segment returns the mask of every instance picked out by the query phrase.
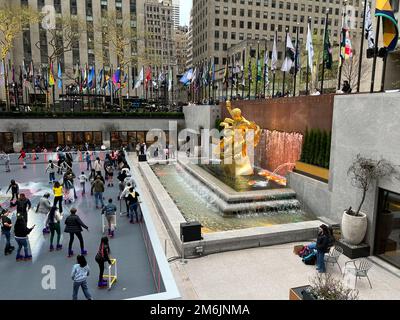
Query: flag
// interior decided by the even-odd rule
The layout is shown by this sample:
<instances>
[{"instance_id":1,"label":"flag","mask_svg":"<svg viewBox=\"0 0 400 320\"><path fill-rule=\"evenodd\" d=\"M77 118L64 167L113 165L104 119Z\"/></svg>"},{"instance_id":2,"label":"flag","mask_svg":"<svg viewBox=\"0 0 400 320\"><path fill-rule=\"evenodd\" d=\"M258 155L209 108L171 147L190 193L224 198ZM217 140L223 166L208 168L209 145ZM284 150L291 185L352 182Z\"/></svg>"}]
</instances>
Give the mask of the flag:
<instances>
[{"instance_id":1,"label":"flag","mask_svg":"<svg viewBox=\"0 0 400 320\"><path fill-rule=\"evenodd\" d=\"M173 83L173 77L172 68L169 68L168 84L168 91L172 91Z\"/></svg>"},{"instance_id":2,"label":"flag","mask_svg":"<svg viewBox=\"0 0 400 320\"><path fill-rule=\"evenodd\" d=\"M242 86L245 87L245 61L246 49L244 49L242 53L242 63L241 67L242 75Z\"/></svg>"},{"instance_id":3,"label":"flag","mask_svg":"<svg viewBox=\"0 0 400 320\"><path fill-rule=\"evenodd\" d=\"M344 61L347 60L352 57L352 49L350 37L349 29L345 20L343 18L342 25L341 39L340 46L340 59L339 61L342 65Z\"/></svg>"},{"instance_id":4,"label":"flag","mask_svg":"<svg viewBox=\"0 0 400 320\"><path fill-rule=\"evenodd\" d=\"M138 77L137 81L136 81L134 89L138 89L142 84L142 83L144 80L144 68L143 66Z\"/></svg>"},{"instance_id":5,"label":"flag","mask_svg":"<svg viewBox=\"0 0 400 320\"><path fill-rule=\"evenodd\" d=\"M62 64L58 63L58 73L57 77L58 79L57 78L58 88L61 89L62 89L62 72L61 65Z\"/></svg>"},{"instance_id":6,"label":"flag","mask_svg":"<svg viewBox=\"0 0 400 320\"><path fill-rule=\"evenodd\" d=\"M269 50L265 49L264 58L264 79L265 85L269 83L269 60L268 51Z\"/></svg>"},{"instance_id":7,"label":"flag","mask_svg":"<svg viewBox=\"0 0 400 320\"><path fill-rule=\"evenodd\" d=\"M51 87L55 85L55 81L53 73L53 63L50 64L49 74L49 78L48 85Z\"/></svg>"},{"instance_id":8,"label":"flag","mask_svg":"<svg viewBox=\"0 0 400 320\"><path fill-rule=\"evenodd\" d=\"M384 46L389 52L395 50L398 40L399 36L398 23L395 17L389 0L377 0L376 3L375 17L382 17L383 27L383 40Z\"/></svg>"},{"instance_id":9,"label":"flag","mask_svg":"<svg viewBox=\"0 0 400 320\"><path fill-rule=\"evenodd\" d=\"M208 61L204 62L203 63L203 84L206 85L208 84Z\"/></svg>"},{"instance_id":10,"label":"flag","mask_svg":"<svg viewBox=\"0 0 400 320\"><path fill-rule=\"evenodd\" d=\"M259 49L258 47L257 58L257 81L261 81L262 79L262 68Z\"/></svg>"},{"instance_id":11,"label":"flag","mask_svg":"<svg viewBox=\"0 0 400 320\"><path fill-rule=\"evenodd\" d=\"M323 59L323 63L324 63L326 68L328 69L332 69L332 48L330 40L330 35L327 24L326 22L324 41Z\"/></svg>"},{"instance_id":12,"label":"flag","mask_svg":"<svg viewBox=\"0 0 400 320\"><path fill-rule=\"evenodd\" d=\"M285 72L289 72L291 69L295 60L295 49L292 42L289 34L287 35L286 44L286 54L285 59L282 65L281 71Z\"/></svg>"},{"instance_id":13,"label":"flag","mask_svg":"<svg viewBox=\"0 0 400 320\"><path fill-rule=\"evenodd\" d=\"M121 80L121 68L120 70L119 66L113 75L113 83L115 84L119 84Z\"/></svg>"},{"instance_id":14,"label":"flag","mask_svg":"<svg viewBox=\"0 0 400 320\"><path fill-rule=\"evenodd\" d=\"M273 44L272 56L271 63L271 70L273 71L277 70L278 56L277 49L277 45L276 32L274 37Z\"/></svg>"},{"instance_id":15,"label":"flag","mask_svg":"<svg viewBox=\"0 0 400 320\"><path fill-rule=\"evenodd\" d=\"M308 65L312 74L313 71L313 62L314 52L312 36L311 27L309 22L308 24L308 30L307 35L306 48L308 55Z\"/></svg>"},{"instance_id":16,"label":"flag","mask_svg":"<svg viewBox=\"0 0 400 320\"><path fill-rule=\"evenodd\" d=\"M229 69L228 62L228 57L226 60L226 63L224 71L223 79L223 83L228 86Z\"/></svg>"},{"instance_id":17,"label":"flag","mask_svg":"<svg viewBox=\"0 0 400 320\"><path fill-rule=\"evenodd\" d=\"M152 72L151 67L148 67L146 73L145 81L146 89L148 88L148 84L152 79Z\"/></svg>"},{"instance_id":18,"label":"flag","mask_svg":"<svg viewBox=\"0 0 400 320\"><path fill-rule=\"evenodd\" d=\"M34 68L33 61L31 61L29 71L28 77L30 82L33 82L34 76Z\"/></svg>"},{"instance_id":19,"label":"flag","mask_svg":"<svg viewBox=\"0 0 400 320\"><path fill-rule=\"evenodd\" d=\"M196 83L198 71L197 67L194 68L196 69L194 69L191 81L191 83Z\"/></svg>"},{"instance_id":20,"label":"flag","mask_svg":"<svg viewBox=\"0 0 400 320\"><path fill-rule=\"evenodd\" d=\"M368 47L369 49L374 48L375 44L375 40L374 38L372 22L371 15L371 9L369 5L368 0L367 3L366 14L364 30L365 38L368 42Z\"/></svg>"},{"instance_id":21,"label":"flag","mask_svg":"<svg viewBox=\"0 0 400 320\"><path fill-rule=\"evenodd\" d=\"M98 77L96 81L96 89L99 90L102 88L102 79L103 81L104 68L102 68L99 73Z\"/></svg>"}]
</instances>

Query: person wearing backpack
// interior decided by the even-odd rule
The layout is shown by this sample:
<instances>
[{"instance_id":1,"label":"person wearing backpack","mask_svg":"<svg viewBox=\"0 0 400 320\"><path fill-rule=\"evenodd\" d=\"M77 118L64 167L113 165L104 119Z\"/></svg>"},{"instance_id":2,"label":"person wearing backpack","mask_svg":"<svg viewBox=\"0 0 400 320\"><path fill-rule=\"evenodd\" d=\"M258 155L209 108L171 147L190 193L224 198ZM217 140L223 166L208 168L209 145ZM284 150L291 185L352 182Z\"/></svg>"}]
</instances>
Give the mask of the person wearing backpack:
<instances>
[{"instance_id":1,"label":"person wearing backpack","mask_svg":"<svg viewBox=\"0 0 400 320\"><path fill-rule=\"evenodd\" d=\"M326 269L324 257L326 252L328 252L329 244L329 231L327 226L322 224L319 228L316 246L317 252L317 271L320 273L325 273Z\"/></svg>"},{"instance_id":2,"label":"person wearing backpack","mask_svg":"<svg viewBox=\"0 0 400 320\"><path fill-rule=\"evenodd\" d=\"M103 237L100 244L98 253L96 255L95 259L99 266L99 277L98 286L99 288L103 288L107 286L107 281L103 279L104 271L104 266L105 262L108 262L111 266L110 252L109 241L107 237Z\"/></svg>"},{"instance_id":3,"label":"person wearing backpack","mask_svg":"<svg viewBox=\"0 0 400 320\"><path fill-rule=\"evenodd\" d=\"M77 264L74 265L72 269L71 276L71 277L73 281L73 294L72 299L77 301L78 297L78 292L80 287L82 287L83 292L87 300L92 300L92 297L88 288L87 281L87 279L90 274L90 269L84 256L82 255L78 255L77 258Z\"/></svg>"},{"instance_id":4,"label":"person wearing backpack","mask_svg":"<svg viewBox=\"0 0 400 320\"><path fill-rule=\"evenodd\" d=\"M116 213L117 209L116 205L112 203L114 201L110 198L108 201L108 204L103 208L102 213L103 214L105 214L105 217L108 223L108 235L112 238L114 237L114 233L116 222Z\"/></svg>"}]
</instances>

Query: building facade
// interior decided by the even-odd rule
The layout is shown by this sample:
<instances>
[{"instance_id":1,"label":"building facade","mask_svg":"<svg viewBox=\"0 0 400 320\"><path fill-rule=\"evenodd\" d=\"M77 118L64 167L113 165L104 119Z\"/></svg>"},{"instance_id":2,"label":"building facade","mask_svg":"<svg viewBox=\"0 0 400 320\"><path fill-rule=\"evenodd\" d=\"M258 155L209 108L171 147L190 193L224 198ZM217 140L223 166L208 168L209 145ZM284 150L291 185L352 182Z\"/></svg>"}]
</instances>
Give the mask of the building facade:
<instances>
[{"instance_id":1,"label":"building facade","mask_svg":"<svg viewBox=\"0 0 400 320\"><path fill-rule=\"evenodd\" d=\"M14 64L16 69L22 64L29 66L32 62L36 73L46 75L49 64L49 58L54 51L54 45L50 44L55 42L59 46L64 46L65 50L54 59L54 65L61 64L63 83L63 91L69 83L73 82L76 66L83 68L87 66L110 73L122 64L125 72L129 74L129 85L125 89L129 94L134 95L132 83L137 75L138 65L138 49L137 45L138 37L138 8L143 7L144 0L83 0L0 0L0 6L7 5L28 5L34 10L41 12L48 6L53 7L56 17L56 25L57 33L46 30L40 22L23 30L23 34L16 39L9 60ZM114 44L115 38L112 32L117 32L121 29L124 35L123 56L118 54L119 48ZM78 22L71 26L72 33L76 33L76 40L72 41L61 30L65 29L65 25L60 25L61 21L65 24L73 20ZM56 86L56 97L62 91ZM57 74L57 67L53 73Z\"/></svg>"},{"instance_id":2,"label":"building facade","mask_svg":"<svg viewBox=\"0 0 400 320\"><path fill-rule=\"evenodd\" d=\"M187 51L187 56L186 69L188 70L193 67L193 17L192 10L190 15L190 19L188 31L187 40L188 41L187 46L188 44Z\"/></svg>"},{"instance_id":3,"label":"building facade","mask_svg":"<svg viewBox=\"0 0 400 320\"><path fill-rule=\"evenodd\" d=\"M278 59L282 59L284 55L284 44L286 27L293 39L298 26L300 42L305 43L307 32L307 20L310 15L314 35L323 38L327 10L329 9L328 21L332 42L338 42L342 23L343 5L341 0L321 0L312 2L304 0L297 1L261 0L198 0L193 2L193 61L195 65L201 63L206 59L213 59L217 69L222 68L225 64L228 49L236 44L245 40L258 40L265 39L269 42L268 49L272 52L272 42L276 31L277 32L278 52ZM359 0L349 0L346 7L346 16L352 31L352 37L359 37L362 30L363 3Z\"/></svg>"}]
</instances>

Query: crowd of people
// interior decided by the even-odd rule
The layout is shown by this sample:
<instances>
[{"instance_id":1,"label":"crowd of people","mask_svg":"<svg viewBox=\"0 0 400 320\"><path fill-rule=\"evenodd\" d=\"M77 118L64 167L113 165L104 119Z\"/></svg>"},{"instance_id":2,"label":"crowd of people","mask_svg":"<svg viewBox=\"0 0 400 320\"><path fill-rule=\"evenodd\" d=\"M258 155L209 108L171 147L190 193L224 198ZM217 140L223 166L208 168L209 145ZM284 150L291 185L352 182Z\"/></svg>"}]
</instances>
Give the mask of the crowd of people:
<instances>
[{"instance_id":1,"label":"crowd of people","mask_svg":"<svg viewBox=\"0 0 400 320\"><path fill-rule=\"evenodd\" d=\"M33 259L29 244L29 235L35 227L29 224L30 213L35 212L43 216L44 221L43 236L49 235L49 252L63 251L62 234L62 224L64 224L64 231L69 237L67 256L70 258L74 256L73 246L75 237L79 240L80 253L77 257L77 262L73 267L71 275L73 282L73 299L77 299L78 290L81 287L87 300L92 298L86 282L90 272L85 256L89 255L86 249L83 234L84 229L88 231L89 227L78 214L78 209L73 207L68 210L68 204L73 204L78 198L75 179L79 181L81 192L80 196L88 202L89 198L85 198L89 190L94 199L95 207L103 215L107 231L107 236L102 235L98 251L95 255L95 260L99 267L99 276L98 287L103 288L108 286L107 280L103 278L105 262L111 263L111 252L109 240L115 238L117 207L114 203L114 199L109 198L106 205L104 195L106 187L112 188L118 182L119 191L117 200L125 201L127 216L131 224L140 223L143 219L139 208L140 196L136 189L136 183L123 151L111 151L106 153L103 161L97 155L93 161L93 154L87 150L82 161L86 163L86 172L82 170L78 176L74 171L74 160L71 152L60 147L57 151L57 160L49 160L45 170L48 175L53 195L52 201L50 192L46 192L32 210L32 203L25 194L20 192L20 187L16 180L12 179L6 191L7 195L11 195L8 208L0 206L1 226L1 231L7 241L3 252L6 256L12 254L16 249L16 261L29 261ZM12 244L12 230L13 231L17 249ZM16 214L15 223L12 218L14 210Z\"/></svg>"}]
</instances>

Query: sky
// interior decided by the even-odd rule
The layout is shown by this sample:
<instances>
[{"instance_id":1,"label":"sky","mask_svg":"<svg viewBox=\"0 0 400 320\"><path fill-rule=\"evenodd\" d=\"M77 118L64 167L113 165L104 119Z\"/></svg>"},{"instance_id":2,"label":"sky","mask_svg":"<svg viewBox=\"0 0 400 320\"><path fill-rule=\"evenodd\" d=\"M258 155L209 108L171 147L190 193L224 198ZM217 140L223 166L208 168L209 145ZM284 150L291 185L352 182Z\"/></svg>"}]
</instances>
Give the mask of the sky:
<instances>
[{"instance_id":1,"label":"sky","mask_svg":"<svg viewBox=\"0 0 400 320\"><path fill-rule=\"evenodd\" d=\"M192 5L192 0L180 0L180 25L184 25L189 26L190 16L190 12Z\"/></svg>"}]
</instances>

